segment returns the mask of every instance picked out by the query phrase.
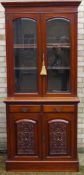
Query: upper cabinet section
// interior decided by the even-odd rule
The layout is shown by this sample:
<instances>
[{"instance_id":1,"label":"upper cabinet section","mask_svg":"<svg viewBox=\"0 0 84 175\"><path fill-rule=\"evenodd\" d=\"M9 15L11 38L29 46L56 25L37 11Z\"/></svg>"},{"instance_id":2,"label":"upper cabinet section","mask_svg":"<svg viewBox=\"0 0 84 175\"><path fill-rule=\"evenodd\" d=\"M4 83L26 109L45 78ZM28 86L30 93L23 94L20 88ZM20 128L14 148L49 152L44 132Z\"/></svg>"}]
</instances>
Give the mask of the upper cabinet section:
<instances>
[{"instance_id":1,"label":"upper cabinet section","mask_svg":"<svg viewBox=\"0 0 84 175\"><path fill-rule=\"evenodd\" d=\"M7 74L8 92L8 96L28 96L32 97L41 96L55 96L53 97L60 96L76 96L77 90L77 46L76 48L77 42L77 8L80 2L80 1L60 1L53 2L55 1L49 2L16 2L2 3L6 10L6 40L7 46L6 44L7 52Z\"/></svg>"}]
</instances>

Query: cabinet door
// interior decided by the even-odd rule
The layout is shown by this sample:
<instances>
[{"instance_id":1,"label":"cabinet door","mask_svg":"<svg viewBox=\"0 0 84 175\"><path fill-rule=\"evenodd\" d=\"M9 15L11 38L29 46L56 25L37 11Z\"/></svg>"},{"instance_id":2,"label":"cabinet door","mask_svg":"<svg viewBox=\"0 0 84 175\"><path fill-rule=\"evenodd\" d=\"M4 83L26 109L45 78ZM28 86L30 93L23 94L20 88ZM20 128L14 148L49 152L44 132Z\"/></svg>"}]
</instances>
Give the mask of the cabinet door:
<instances>
[{"instance_id":1,"label":"cabinet door","mask_svg":"<svg viewBox=\"0 0 84 175\"><path fill-rule=\"evenodd\" d=\"M43 44L45 59L45 64L47 71L47 75L43 78L45 78L44 82L45 90L44 94L45 94L48 96L52 96L59 95L63 96L72 95L74 92L75 94L76 86L76 78L77 77L73 78L76 70L75 66L76 66L76 53L74 48L76 44L74 43L76 42L75 37L76 32L75 29L75 20L74 15L64 14L47 14L45 15L44 16L44 28L45 32L43 32L43 36L44 41Z\"/></svg>"},{"instance_id":2,"label":"cabinet door","mask_svg":"<svg viewBox=\"0 0 84 175\"><path fill-rule=\"evenodd\" d=\"M41 50L42 49L41 44L40 22L40 18L39 15L33 14L17 14L9 16L9 20L7 22L7 30L10 30L11 35L9 37L7 41L8 43L7 47L7 51L8 67L7 65L8 73L8 93L11 95L17 95L15 96L21 95L19 96L23 95L27 96L27 94L31 96L39 96L41 93L41 79L40 74Z\"/></svg>"},{"instance_id":3,"label":"cabinet door","mask_svg":"<svg viewBox=\"0 0 84 175\"><path fill-rule=\"evenodd\" d=\"M44 114L44 119L43 123L44 129L44 159L54 159L56 160L72 158L75 154L76 146L76 142L75 144L76 139L74 133L76 132L75 123L76 122L74 117L74 113L71 114L67 113L60 113L59 115L59 112L55 114L54 113L48 114ZM74 146L73 144L74 142Z\"/></svg>"},{"instance_id":4,"label":"cabinet door","mask_svg":"<svg viewBox=\"0 0 84 175\"><path fill-rule=\"evenodd\" d=\"M37 160L41 158L41 125L40 118L39 114L35 113L28 114L28 113L23 114L21 113L10 113L8 117L8 146L9 158L25 160L25 159L30 160Z\"/></svg>"}]
</instances>

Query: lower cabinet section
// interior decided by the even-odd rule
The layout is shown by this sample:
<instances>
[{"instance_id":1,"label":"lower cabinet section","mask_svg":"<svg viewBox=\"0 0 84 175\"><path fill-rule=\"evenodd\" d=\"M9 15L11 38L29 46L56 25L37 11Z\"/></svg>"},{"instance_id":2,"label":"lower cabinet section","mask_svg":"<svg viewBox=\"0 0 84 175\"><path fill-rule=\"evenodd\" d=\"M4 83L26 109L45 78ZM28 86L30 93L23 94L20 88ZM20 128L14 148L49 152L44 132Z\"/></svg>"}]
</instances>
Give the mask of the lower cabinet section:
<instances>
[{"instance_id":1,"label":"lower cabinet section","mask_svg":"<svg viewBox=\"0 0 84 175\"><path fill-rule=\"evenodd\" d=\"M6 162L7 171L8 170L19 170L44 171L50 171L48 170L57 171L69 171L77 171L78 169L77 152L76 141L77 143L76 136L76 126L77 122L76 109L76 105L40 105L36 106L32 105L23 105L17 104L19 105L8 105L7 108L8 112L7 119L8 151L8 158Z\"/></svg>"}]
</instances>

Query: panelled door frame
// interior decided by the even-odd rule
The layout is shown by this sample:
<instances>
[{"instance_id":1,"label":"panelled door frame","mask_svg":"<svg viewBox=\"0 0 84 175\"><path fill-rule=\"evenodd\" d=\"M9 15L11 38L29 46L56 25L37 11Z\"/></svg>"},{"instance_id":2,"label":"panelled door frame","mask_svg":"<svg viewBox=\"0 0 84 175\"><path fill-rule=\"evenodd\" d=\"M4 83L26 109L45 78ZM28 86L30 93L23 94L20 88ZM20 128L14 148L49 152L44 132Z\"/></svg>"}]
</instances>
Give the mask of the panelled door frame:
<instances>
[{"instance_id":1,"label":"panelled door frame","mask_svg":"<svg viewBox=\"0 0 84 175\"><path fill-rule=\"evenodd\" d=\"M77 60L76 49L77 49L76 46L76 38L77 32L75 24L76 24L76 16L74 14L70 14L64 13L66 14L62 13L64 14L60 13L59 14L57 13L50 13L52 14L46 13L46 14L42 14L43 19L42 22L42 36L43 34L42 41L43 45L42 48L43 46L43 50L45 57L45 61L46 67L47 69L47 45L46 47L47 40L46 35L47 37L46 32L47 30L46 23L49 19L62 18L68 20L70 20L70 52L71 50L70 57L70 71L71 69L70 74L70 91L69 93L65 92L67 93L48 93L47 89L48 81L47 76L44 77L43 85L44 89L44 93L43 96L62 96L60 97L65 96L72 96L76 95L77 91L76 93L76 89L77 77L75 76L76 74L77 69L76 71ZM74 36L76 37L73 37Z\"/></svg>"},{"instance_id":2,"label":"panelled door frame","mask_svg":"<svg viewBox=\"0 0 84 175\"><path fill-rule=\"evenodd\" d=\"M7 52L7 72L8 78L7 76L8 90L8 96L13 96L11 95L18 96L41 96L42 92L41 93L42 89L42 83L40 75L41 66L42 52L41 37L42 37L41 32L41 26L40 15L31 13L19 13L15 14L10 14L12 15L8 14L7 16L6 25L6 32L7 48L6 46ZM34 20L37 21L37 65L38 69L37 74L38 74L37 81L37 93L16 93L15 91L15 87L14 70L14 39L13 22L15 20L20 18L29 18ZM13 74L12 75L12 76L9 75ZM11 32L11 36L10 34Z\"/></svg>"},{"instance_id":3,"label":"panelled door frame","mask_svg":"<svg viewBox=\"0 0 84 175\"><path fill-rule=\"evenodd\" d=\"M66 160L64 159L68 160L76 157L75 151L77 150L76 143L75 141L73 145L73 141L75 140L75 134L73 133L76 133L76 129L75 125L77 121L76 121L74 113L55 113L57 114L51 113L49 113L45 114L44 112L43 121L43 133L44 137L43 148L43 159L46 160ZM57 139L56 137L56 133L54 133L56 128L56 126L54 129L54 125L51 131L53 132L51 133L50 133L49 127L49 123L52 121L56 122L54 121L62 122L66 123L67 131L69 133L65 133L68 134L66 138L67 138L67 151L66 149L67 153L65 154L58 154L54 155L56 154L50 155L49 152L50 148L50 134L52 134L52 133L55 134L55 139ZM58 131L61 137L62 135L61 131L62 130ZM54 141L53 139L52 141L53 144L58 144L57 143L53 143ZM52 145L54 146L56 145ZM58 136L58 133L57 134ZM51 138L52 138L53 136Z\"/></svg>"},{"instance_id":4,"label":"panelled door frame","mask_svg":"<svg viewBox=\"0 0 84 175\"><path fill-rule=\"evenodd\" d=\"M42 146L41 142L42 138L42 134L41 117L39 113L24 113L26 114L22 113L9 113L9 115L7 119L7 120L9 127L7 128L8 136L8 144L7 142L8 146L8 157L10 157L10 159L20 160L24 159L22 160L41 160L42 156ZM18 133L17 132L17 124L21 122L25 122L29 121L33 123L38 127L33 129L35 129L35 137L37 144L33 145L35 150L36 150L37 154L18 154L17 141L17 134L20 134ZM26 139L26 136L25 137ZM30 140L31 142L31 139Z\"/></svg>"}]
</instances>

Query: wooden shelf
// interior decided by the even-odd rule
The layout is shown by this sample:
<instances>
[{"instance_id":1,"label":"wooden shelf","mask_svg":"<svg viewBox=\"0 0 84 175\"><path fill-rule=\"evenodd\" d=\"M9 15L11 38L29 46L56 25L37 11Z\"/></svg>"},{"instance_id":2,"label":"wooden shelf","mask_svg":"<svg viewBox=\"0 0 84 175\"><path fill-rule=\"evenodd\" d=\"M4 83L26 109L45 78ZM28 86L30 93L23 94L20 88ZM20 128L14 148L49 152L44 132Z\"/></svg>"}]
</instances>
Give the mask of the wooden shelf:
<instances>
[{"instance_id":1,"label":"wooden shelf","mask_svg":"<svg viewBox=\"0 0 84 175\"><path fill-rule=\"evenodd\" d=\"M49 48L54 48L52 47L57 48L70 48L70 44L68 43L49 43L51 44L47 44L48 49Z\"/></svg>"},{"instance_id":2,"label":"wooden shelf","mask_svg":"<svg viewBox=\"0 0 84 175\"><path fill-rule=\"evenodd\" d=\"M14 48L17 48L15 49L20 48L20 49L23 48L23 49L30 48L37 48L37 45L35 44L14 44Z\"/></svg>"},{"instance_id":3,"label":"wooden shelf","mask_svg":"<svg viewBox=\"0 0 84 175\"><path fill-rule=\"evenodd\" d=\"M36 70L38 68L36 67L15 67L14 70Z\"/></svg>"},{"instance_id":4,"label":"wooden shelf","mask_svg":"<svg viewBox=\"0 0 84 175\"><path fill-rule=\"evenodd\" d=\"M61 67L55 66L57 67L53 66L55 67L51 66L53 67L48 67L48 70L53 70L51 69L56 70L70 70L70 67L63 67L59 66ZM36 67L15 67L14 70L36 70L38 68Z\"/></svg>"},{"instance_id":5,"label":"wooden shelf","mask_svg":"<svg viewBox=\"0 0 84 175\"><path fill-rule=\"evenodd\" d=\"M52 67L54 66L50 67L48 67L48 70L53 70L51 69L56 70L64 70L67 69L65 70L70 70L70 67L66 67L56 66Z\"/></svg>"},{"instance_id":6,"label":"wooden shelf","mask_svg":"<svg viewBox=\"0 0 84 175\"><path fill-rule=\"evenodd\" d=\"M47 48L70 48L70 45L67 43L52 43L48 44L49 43L46 44ZM37 48L37 44L14 44L14 47L15 49L20 48L20 49L23 48L23 49L30 48Z\"/></svg>"}]
</instances>

